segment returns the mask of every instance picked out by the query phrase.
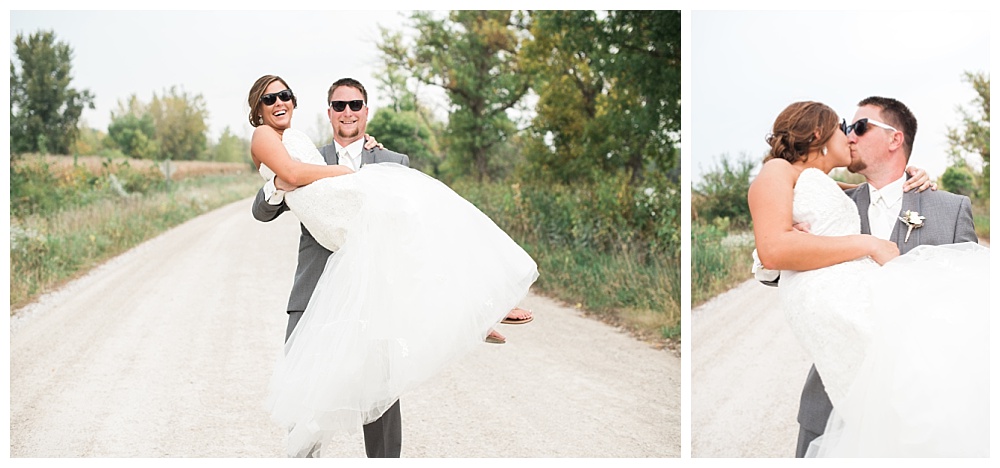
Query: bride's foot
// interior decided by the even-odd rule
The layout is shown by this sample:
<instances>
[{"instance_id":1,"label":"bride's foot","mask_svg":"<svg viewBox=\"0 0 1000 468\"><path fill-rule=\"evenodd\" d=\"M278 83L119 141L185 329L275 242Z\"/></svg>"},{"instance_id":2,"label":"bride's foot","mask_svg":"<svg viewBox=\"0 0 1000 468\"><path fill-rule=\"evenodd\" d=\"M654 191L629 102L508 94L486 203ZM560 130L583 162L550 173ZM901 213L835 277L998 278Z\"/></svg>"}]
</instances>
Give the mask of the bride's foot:
<instances>
[{"instance_id":1,"label":"bride's foot","mask_svg":"<svg viewBox=\"0 0 1000 468\"><path fill-rule=\"evenodd\" d=\"M531 311L517 307L514 307L500 323L509 324L522 324L530 322L534 319Z\"/></svg>"},{"instance_id":2,"label":"bride's foot","mask_svg":"<svg viewBox=\"0 0 1000 468\"><path fill-rule=\"evenodd\" d=\"M490 330L490 333L486 336L485 341L492 344L504 344L506 341L504 336L499 333L495 330Z\"/></svg>"}]
</instances>

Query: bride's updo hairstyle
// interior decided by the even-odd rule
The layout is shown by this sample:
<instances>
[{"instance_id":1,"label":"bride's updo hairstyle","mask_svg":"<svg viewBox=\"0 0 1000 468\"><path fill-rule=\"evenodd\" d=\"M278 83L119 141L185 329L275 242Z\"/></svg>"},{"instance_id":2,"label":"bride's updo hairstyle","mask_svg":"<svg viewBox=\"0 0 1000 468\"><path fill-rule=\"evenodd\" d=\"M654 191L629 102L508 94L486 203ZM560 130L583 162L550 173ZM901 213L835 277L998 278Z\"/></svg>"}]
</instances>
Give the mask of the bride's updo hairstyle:
<instances>
[{"instance_id":1,"label":"bride's updo hairstyle","mask_svg":"<svg viewBox=\"0 0 1000 468\"><path fill-rule=\"evenodd\" d=\"M771 133L767 135L766 141L771 148L764 161L776 158L783 159L791 163L806 159L811 150L822 148L838 128L837 114L829 107L822 103L810 101L803 101L794 103L785 108L777 117L773 125Z\"/></svg>"},{"instance_id":2,"label":"bride's updo hairstyle","mask_svg":"<svg viewBox=\"0 0 1000 468\"><path fill-rule=\"evenodd\" d=\"M276 75L265 75L256 80L251 88L248 98L248 103L250 110L248 117L251 126L256 127L263 124L262 112L261 110L263 106L261 98L265 93L266 88L272 83L279 80L286 88L290 89L290 86L280 77ZM297 108L297 99L293 93L292 98L293 108Z\"/></svg>"}]
</instances>

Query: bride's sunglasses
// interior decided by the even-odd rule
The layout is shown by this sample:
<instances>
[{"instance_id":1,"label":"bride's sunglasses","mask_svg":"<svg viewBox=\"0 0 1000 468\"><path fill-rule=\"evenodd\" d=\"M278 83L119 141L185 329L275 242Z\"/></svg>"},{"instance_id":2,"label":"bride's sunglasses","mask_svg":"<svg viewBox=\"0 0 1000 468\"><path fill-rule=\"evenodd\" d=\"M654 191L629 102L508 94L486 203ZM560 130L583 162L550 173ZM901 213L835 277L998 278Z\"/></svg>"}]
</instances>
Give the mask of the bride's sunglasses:
<instances>
[{"instance_id":1,"label":"bride's sunglasses","mask_svg":"<svg viewBox=\"0 0 1000 468\"><path fill-rule=\"evenodd\" d=\"M859 137L865 134L870 129L869 125L871 125L893 131L898 131L897 129L884 123L867 118L862 118L852 124L844 127L842 123L842 130L846 130L844 134L848 134L853 130Z\"/></svg>"},{"instance_id":2,"label":"bride's sunglasses","mask_svg":"<svg viewBox=\"0 0 1000 468\"><path fill-rule=\"evenodd\" d=\"M294 97L292 92L288 88L279 92L273 93L265 94L261 96L260 101L265 105L269 106L274 105L277 99L279 99L283 102L288 102Z\"/></svg>"},{"instance_id":3,"label":"bride's sunglasses","mask_svg":"<svg viewBox=\"0 0 1000 468\"><path fill-rule=\"evenodd\" d=\"M362 100L340 101L336 100L330 102L330 107L332 107L334 111L339 112L343 112L348 105L352 111L357 112L361 110L364 106L364 101Z\"/></svg>"}]
</instances>

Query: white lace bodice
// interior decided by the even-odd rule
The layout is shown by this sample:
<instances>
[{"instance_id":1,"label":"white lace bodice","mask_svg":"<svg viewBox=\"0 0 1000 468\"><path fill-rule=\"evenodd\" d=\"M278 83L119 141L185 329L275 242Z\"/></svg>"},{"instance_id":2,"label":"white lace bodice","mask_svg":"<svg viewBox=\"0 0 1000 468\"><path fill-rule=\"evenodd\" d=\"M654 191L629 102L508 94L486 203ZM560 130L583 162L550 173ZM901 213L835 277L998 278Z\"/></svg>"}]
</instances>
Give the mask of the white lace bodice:
<instances>
[{"instance_id":1,"label":"white lace bodice","mask_svg":"<svg viewBox=\"0 0 1000 468\"><path fill-rule=\"evenodd\" d=\"M807 272L782 271L779 293L789 324L814 361L834 406L845 394L863 359L872 328L868 295L862 293L865 274L878 267L874 261L866 258ZM832 179L818 169L809 168L802 171L794 188L793 215L794 222L809 222L811 233L823 236L840 236L860 233L860 219L857 206Z\"/></svg>"},{"instance_id":2,"label":"white lace bodice","mask_svg":"<svg viewBox=\"0 0 1000 468\"><path fill-rule=\"evenodd\" d=\"M344 243L349 225L359 211L364 198L352 174L318 180L285 194L285 203L320 244L329 250L337 251ZM289 128L283 132L282 141L290 157L295 160L311 164L326 165L325 161L308 136L300 131ZM275 175L273 171L262 163L258 171L265 180L271 180Z\"/></svg>"}]
</instances>

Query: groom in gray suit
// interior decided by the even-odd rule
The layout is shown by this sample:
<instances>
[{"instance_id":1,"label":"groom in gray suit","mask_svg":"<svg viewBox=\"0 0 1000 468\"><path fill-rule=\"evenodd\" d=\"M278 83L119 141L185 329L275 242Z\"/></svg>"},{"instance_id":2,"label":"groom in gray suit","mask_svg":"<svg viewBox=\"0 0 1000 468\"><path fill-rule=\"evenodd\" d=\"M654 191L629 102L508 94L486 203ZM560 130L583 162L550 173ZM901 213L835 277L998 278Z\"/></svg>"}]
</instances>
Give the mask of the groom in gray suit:
<instances>
[{"instance_id":1,"label":"groom in gray suit","mask_svg":"<svg viewBox=\"0 0 1000 468\"><path fill-rule=\"evenodd\" d=\"M867 182L845 192L858 204L862 232L895 242L903 255L919 245L938 245L966 242L979 242L974 227L970 199L966 197L942 191L901 191L906 178L904 173L912 148L917 127L916 119L907 107L895 99L882 97L870 97L861 101L848 132L852 162L848 170L865 176ZM823 433L832 409L832 405L816 368L812 365L801 395L798 417L800 428L796 452L796 457L803 457L811 441ZM922 226L911 229L899 219L906 211L915 212L924 217Z\"/></svg>"},{"instance_id":2,"label":"groom in gray suit","mask_svg":"<svg viewBox=\"0 0 1000 468\"><path fill-rule=\"evenodd\" d=\"M376 147L367 150L365 132L368 115L368 95L362 83L350 78L343 78L333 83L328 92L328 116L333 128L334 142L319 149L327 164L334 165L339 164L347 166L356 171L366 164L389 162L410 166L408 156ZM287 307L288 321L286 332L286 342L304 312L331 253L319 244L305 227L301 226L298 262L292 289ZM399 457L401 452L401 421L399 400L379 419L363 427L364 437L367 456L371 458ZM275 219L288 208L283 199L284 192L296 188L275 177L258 192L252 208L253 215L257 220L267 222ZM307 456L315 455L312 451Z\"/></svg>"}]
</instances>

